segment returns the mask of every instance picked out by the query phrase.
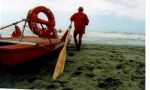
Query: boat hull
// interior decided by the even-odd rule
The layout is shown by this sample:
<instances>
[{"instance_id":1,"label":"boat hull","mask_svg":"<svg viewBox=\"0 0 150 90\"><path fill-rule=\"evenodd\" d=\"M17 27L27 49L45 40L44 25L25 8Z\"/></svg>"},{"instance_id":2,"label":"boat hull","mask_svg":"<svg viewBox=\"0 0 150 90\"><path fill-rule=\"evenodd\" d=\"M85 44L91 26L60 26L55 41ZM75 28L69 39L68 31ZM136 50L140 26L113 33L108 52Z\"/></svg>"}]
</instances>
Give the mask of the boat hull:
<instances>
[{"instance_id":1,"label":"boat hull","mask_svg":"<svg viewBox=\"0 0 150 90\"><path fill-rule=\"evenodd\" d=\"M37 44L37 45L20 44L0 43L0 62L5 65L12 66L26 62L34 59L54 52L61 49L64 45L64 42L59 39L53 39L50 41L47 39L42 39L38 37L25 37L25 39L23 39L23 43L24 41L33 42ZM20 39L18 38L4 38L0 40L6 40L10 41L8 40L14 41Z\"/></svg>"}]
</instances>

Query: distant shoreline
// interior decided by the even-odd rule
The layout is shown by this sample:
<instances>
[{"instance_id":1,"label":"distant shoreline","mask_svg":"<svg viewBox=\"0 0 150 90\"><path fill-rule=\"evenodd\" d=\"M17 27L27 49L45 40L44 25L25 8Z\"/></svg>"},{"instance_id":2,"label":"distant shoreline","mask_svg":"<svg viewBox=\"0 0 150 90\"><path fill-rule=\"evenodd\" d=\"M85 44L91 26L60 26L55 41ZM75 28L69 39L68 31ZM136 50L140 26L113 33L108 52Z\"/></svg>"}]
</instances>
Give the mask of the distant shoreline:
<instances>
[{"instance_id":1,"label":"distant shoreline","mask_svg":"<svg viewBox=\"0 0 150 90\"><path fill-rule=\"evenodd\" d=\"M136 46L134 47L138 46L141 47L145 47L145 45L135 45L123 44L106 44L100 43L102 44L98 43L84 43L82 44L87 44L100 45L104 45L117 46Z\"/></svg>"},{"instance_id":2,"label":"distant shoreline","mask_svg":"<svg viewBox=\"0 0 150 90\"><path fill-rule=\"evenodd\" d=\"M131 46L135 47L133 46L138 47L145 47L145 43L144 45L136 45L124 44L111 44L99 43L86 42L83 41L82 44L87 45L100 45L113 46ZM71 43L71 44L75 44L72 38Z\"/></svg>"}]
</instances>

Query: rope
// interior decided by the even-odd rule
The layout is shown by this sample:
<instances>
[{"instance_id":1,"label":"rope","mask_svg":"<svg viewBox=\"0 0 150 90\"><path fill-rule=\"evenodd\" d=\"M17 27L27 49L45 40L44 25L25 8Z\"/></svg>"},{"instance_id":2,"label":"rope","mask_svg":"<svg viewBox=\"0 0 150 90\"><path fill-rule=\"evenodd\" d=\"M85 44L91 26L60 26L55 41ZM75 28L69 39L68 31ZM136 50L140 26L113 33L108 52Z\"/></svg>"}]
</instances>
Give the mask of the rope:
<instances>
[{"instance_id":1,"label":"rope","mask_svg":"<svg viewBox=\"0 0 150 90\"><path fill-rule=\"evenodd\" d=\"M48 50L55 50L55 48L53 49L51 49L41 44L37 44L37 46L40 46Z\"/></svg>"}]
</instances>

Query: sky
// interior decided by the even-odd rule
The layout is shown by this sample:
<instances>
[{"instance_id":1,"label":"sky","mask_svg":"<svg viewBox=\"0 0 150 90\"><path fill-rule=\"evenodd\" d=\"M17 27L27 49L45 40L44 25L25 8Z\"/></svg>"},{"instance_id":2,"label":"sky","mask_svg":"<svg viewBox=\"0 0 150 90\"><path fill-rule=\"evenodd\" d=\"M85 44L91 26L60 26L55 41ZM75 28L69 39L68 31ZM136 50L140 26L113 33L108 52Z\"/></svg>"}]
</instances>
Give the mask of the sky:
<instances>
[{"instance_id":1,"label":"sky","mask_svg":"<svg viewBox=\"0 0 150 90\"><path fill-rule=\"evenodd\" d=\"M56 26L55 27L59 29L64 29L68 27L70 23L70 16L76 12L79 6L83 6L84 10L84 14L85 12L89 18L90 21L88 27L87 25L86 30L95 31L115 32L124 32L143 33L141 34L145 33L145 0L1 0L0 3L0 26L4 26L13 22L15 22L21 20L22 18L26 18L28 11L33 8L37 6L45 6L49 8L53 13L55 17L56 22Z\"/></svg>"}]
</instances>

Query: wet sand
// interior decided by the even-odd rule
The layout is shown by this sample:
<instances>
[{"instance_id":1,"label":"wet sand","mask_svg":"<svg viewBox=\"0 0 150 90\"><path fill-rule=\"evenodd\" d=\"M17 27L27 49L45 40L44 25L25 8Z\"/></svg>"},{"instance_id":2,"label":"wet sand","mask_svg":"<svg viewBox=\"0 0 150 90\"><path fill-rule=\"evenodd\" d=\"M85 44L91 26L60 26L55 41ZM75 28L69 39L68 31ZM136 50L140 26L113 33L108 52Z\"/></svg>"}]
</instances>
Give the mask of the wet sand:
<instances>
[{"instance_id":1,"label":"wet sand","mask_svg":"<svg viewBox=\"0 0 150 90\"><path fill-rule=\"evenodd\" d=\"M145 47L143 46L129 46L109 45L105 45L87 44L83 44L81 51L77 52L75 47L72 43L68 48L67 57L64 73L56 80L55 81L51 79L52 77L57 58L58 54L58 52L56 52L54 56L54 54L50 54L47 56L40 58L37 59L31 62L11 68L12 69L8 68L1 67L0 76L0 88L8 88L29 89L40 89L61 90L144 90L145 88Z\"/></svg>"}]
</instances>

